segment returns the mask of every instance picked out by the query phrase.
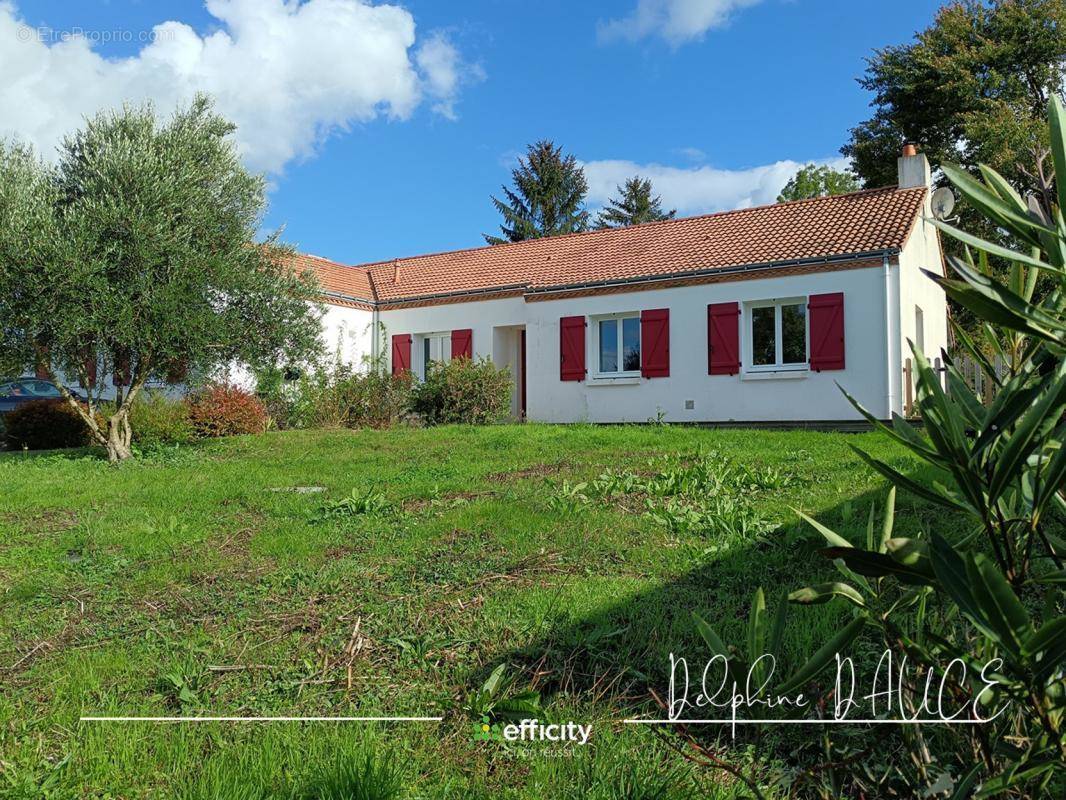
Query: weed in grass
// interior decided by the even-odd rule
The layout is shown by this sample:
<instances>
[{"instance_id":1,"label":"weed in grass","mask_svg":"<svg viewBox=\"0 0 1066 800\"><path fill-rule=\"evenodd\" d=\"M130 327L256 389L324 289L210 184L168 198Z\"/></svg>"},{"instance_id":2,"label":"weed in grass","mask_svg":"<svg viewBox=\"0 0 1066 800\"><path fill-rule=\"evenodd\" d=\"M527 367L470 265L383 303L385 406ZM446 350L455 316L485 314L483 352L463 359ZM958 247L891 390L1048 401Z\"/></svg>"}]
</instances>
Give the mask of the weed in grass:
<instances>
[{"instance_id":1,"label":"weed in grass","mask_svg":"<svg viewBox=\"0 0 1066 800\"><path fill-rule=\"evenodd\" d=\"M515 677L508 673L508 664L502 663L495 668L479 689L468 696L464 709L468 715L478 720L485 718L492 719L511 719L518 720L538 717L542 712L539 693L529 690L515 690Z\"/></svg>"},{"instance_id":2,"label":"weed in grass","mask_svg":"<svg viewBox=\"0 0 1066 800\"><path fill-rule=\"evenodd\" d=\"M549 509L556 513L567 515L576 513L578 509L588 504L589 498L586 492L589 483L583 482L572 483L567 480L563 480L549 500ZM549 485L553 484L549 480Z\"/></svg>"},{"instance_id":3,"label":"weed in grass","mask_svg":"<svg viewBox=\"0 0 1066 800\"><path fill-rule=\"evenodd\" d=\"M399 797L403 788L403 775L395 765L395 760L375 757L373 753L368 752L361 758L339 760L329 771L312 782L310 786L295 796L300 800L393 800Z\"/></svg>"},{"instance_id":4,"label":"weed in grass","mask_svg":"<svg viewBox=\"0 0 1066 800\"><path fill-rule=\"evenodd\" d=\"M648 464L653 469L647 474L627 470L607 469L592 481L572 484L565 480L555 488L548 507L559 513L571 514L594 499L609 505L619 504L630 510L642 509L647 518L674 534L705 534L748 538L770 530L774 526L756 511L751 496L760 492L782 490L797 484L793 473L778 468L740 465L717 451L698 451L692 455L679 454Z\"/></svg>"},{"instance_id":5,"label":"weed in grass","mask_svg":"<svg viewBox=\"0 0 1066 800\"><path fill-rule=\"evenodd\" d=\"M34 768L22 768L17 765L0 761L0 798L7 800L49 800L60 796L60 789L65 772L69 766L71 756L67 755L54 763L43 761Z\"/></svg>"},{"instance_id":6,"label":"weed in grass","mask_svg":"<svg viewBox=\"0 0 1066 800\"><path fill-rule=\"evenodd\" d=\"M158 677L154 687L159 698L171 708L184 709L201 705L204 699L205 681L206 673L195 659L187 659Z\"/></svg>"},{"instance_id":7,"label":"weed in grass","mask_svg":"<svg viewBox=\"0 0 1066 800\"><path fill-rule=\"evenodd\" d=\"M381 516L390 514L395 510L383 493L372 488L360 493L354 489L349 496L333 501L327 501L317 515L316 520L340 519L358 516Z\"/></svg>"},{"instance_id":8,"label":"weed in grass","mask_svg":"<svg viewBox=\"0 0 1066 800\"><path fill-rule=\"evenodd\" d=\"M647 688L664 686L668 652L702 653L687 610L702 608L724 638L742 636L753 585L783 581L809 547L807 529L795 524L764 544L729 534L676 534L644 514L646 500L722 510L728 500L751 509L754 520L786 519L796 505L825 521L849 501L863 518L873 480L856 480L852 442L896 464L903 449L881 435L664 428L525 425L367 431L285 431L189 446L181 457L137 461L114 470L96 456L0 454L0 653L5 691L0 694L0 797L173 797L182 800L297 800L326 785L339 763L362 764L365 752L401 751L408 795L419 798L661 797L736 800L745 790L718 779L659 780L668 755L652 734L605 722L646 713ZM517 679L497 697L538 691L543 718L597 722L591 745L568 757L501 761L493 747L472 749L470 700L499 663L509 663ZM388 742L363 741L361 729L326 725L228 726L136 726L128 734L69 724L82 713L361 714L437 713L458 705L461 726L399 725L379 729ZM429 498L386 513L365 513L374 501L317 525L305 510L319 511L326 496L266 491L267 487L332 486L340 474L348 486L375 487L390 498ZM818 605L803 626L789 626L782 648L793 657L814 651L841 623L838 609ZM346 650L356 616L368 643L353 662L349 689ZM923 504L938 526L966 530L970 524ZM564 480L573 515L549 509ZM339 529L359 523L366 529L357 539ZM671 474L652 495L648 482Z\"/></svg>"}]
</instances>

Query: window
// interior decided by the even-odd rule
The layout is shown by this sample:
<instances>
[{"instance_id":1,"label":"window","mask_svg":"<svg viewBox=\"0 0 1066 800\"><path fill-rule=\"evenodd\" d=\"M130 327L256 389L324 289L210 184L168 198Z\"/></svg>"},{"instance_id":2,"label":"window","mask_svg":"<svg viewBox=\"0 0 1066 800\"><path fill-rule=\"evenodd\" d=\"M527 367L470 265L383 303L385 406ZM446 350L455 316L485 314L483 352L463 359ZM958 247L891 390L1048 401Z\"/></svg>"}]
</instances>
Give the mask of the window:
<instances>
[{"instance_id":1,"label":"window","mask_svg":"<svg viewBox=\"0 0 1066 800\"><path fill-rule=\"evenodd\" d=\"M919 306L915 306L915 344L918 350L924 354L925 350L924 335L924 317L922 309Z\"/></svg>"},{"instance_id":2,"label":"window","mask_svg":"<svg viewBox=\"0 0 1066 800\"><path fill-rule=\"evenodd\" d=\"M808 362L808 330L806 301L799 298L784 300L762 301L748 305L750 334L748 338L750 350L749 362L756 371L806 369Z\"/></svg>"},{"instance_id":3,"label":"window","mask_svg":"<svg viewBox=\"0 0 1066 800\"><path fill-rule=\"evenodd\" d=\"M641 340L641 326L639 314L619 314L606 317L595 318L594 330L596 335L596 345L598 374L602 376L639 375L641 362L640 346Z\"/></svg>"},{"instance_id":4,"label":"window","mask_svg":"<svg viewBox=\"0 0 1066 800\"><path fill-rule=\"evenodd\" d=\"M451 338L450 333L433 333L422 336L422 375L424 379L430 365L435 362L446 362L450 360Z\"/></svg>"}]
</instances>

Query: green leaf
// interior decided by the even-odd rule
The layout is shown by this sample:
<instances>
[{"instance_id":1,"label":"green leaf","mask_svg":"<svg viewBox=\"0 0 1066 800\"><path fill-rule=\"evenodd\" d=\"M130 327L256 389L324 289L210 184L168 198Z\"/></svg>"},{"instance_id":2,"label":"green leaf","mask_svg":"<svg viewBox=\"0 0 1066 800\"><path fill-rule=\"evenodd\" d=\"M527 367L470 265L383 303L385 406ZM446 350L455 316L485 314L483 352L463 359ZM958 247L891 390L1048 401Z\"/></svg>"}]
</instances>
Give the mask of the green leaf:
<instances>
[{"instance_id":1,"label":"green leaf","mask_svg":"<svg viewBox=\"0 0 1066 800\"><path fill-rule=\"evenodd\" d=\"M924 540L902 537L886 539L885 550L888 555L903 565L917 569L925 574L934 575L928 553L928 544Z\"/></svg>"},{"instance_id":2,"label":"green leaf","mask_svg":"<svg viewBox=\"0 0 1066 800\"><path fill-rule=\"evenodd\" d=\"M1034 659L1041 655L1037 662L1036 675L1039 680L1045 680L1066 663L1066 617L1061 616L1046 623L1037 630L1023 643L1021 651L1023 656Z\"/></svg>"},{"instance_id":3,"label":"green leaf","mask_svg":"<svg viewBox=\"0 0 1066 800\"><path fill-rule=\"evenodd\" d=\"M750 662L754 662L764 652L765 634L765 620L766 606L764 593L762 587L758 587L752 601L751 611L749 615L747 656Z\"/></svg>"},{"instance_id":4,"label":"green leaf","mask_svg":"<svg viewBox=\"0 0 1066 800\"><path fill-rule=\"evenodd\" d=\"M1064 569L1034 578L1034 582L1043 584L1060 585L1066 585L1066 569Z\"/></svg>"},{"instance_id":5,"label":"green leaf","mask_svg":"<svg viewBox=\"0 0 1066 800\"><path fill-rule=\"evenodd\" d=\"M1006 771L984 782L980 790L972 796L976 799L980 798L991 797L1015 786L1024 786L1057 766L1059 762L1055 760L1039 761L1023 760L1014 764Z\"/></svg>"},{"instance_id":6,"label":"green leaf","mask_svg":"<svg viewBox=\"0 0 1066 800\"><path fill-rule=\"evenodd\" d=\"M857 616L813 654L808 661L777 689L778 694L783 695L789 694L803 686L820 672L861 633L866 623L865 617Z\"/></svg>"},{"instance_id":7,"label":"green leaf","mask_svg":"<svg viewBox=\"0 0 1066 800\"><path fill-rule=\"evenodd\" d=\"M1048 426L1056 423L1066 405L1066 363L1059 365L1058 376L1048 378L1053 381L1037 401L1020 419L1004 448L997 454L993 473L988 488L989 502L994 503L1009 483L1018 479L1028 457L1035 446L1040 447Z\"/></svg>"},{"instance_id":8,"label":"green leaf","mask_svg":"<svg viewBox=\"0 0 1066 800\"><path fill-rule=\"evenodd\" d=\"M903 564L886 554L850 548L835 547L821 550L821 554L829 558L840 558L855 572L868 577L879 577L892 576L909 585L934 585L934 577L930 569L924 569L919 565L915 566Z\"/></svg>"},{"instance_id":9,"label":"green leaf","mask_svg":"<svg viewBox=\"0 0 1066 800\"><path fill-rule=\"evenodd\" d=\"M1040 488L1035 501L1036 510L1042 510L1054 493L1066 485L1066 446L1060 443L1058 449L1048 460L1040 475Z\"/></svg>"},{"instance_id":10,"label":"green leaf","mask_svg":"<svg viewBox=\"0 0 1066 800\"><path fill-rule=\"evenodd\" d=\"M1020 652L1022 644L1032 636L1033 630L1029 617L1016 595L997 565L982 554L976 554L966 559L966 575L973 589L973 598L982 611L989 624L999 635L1001 642L1013 652Z\"/></svg>"},{"instance_id":11,"label":"green leaf","mask_svg":"<svg viewBox=\"0 0 1066 800\"><path fill-rule=\"evenodd\" d=\"M1000 226L1007 229L1034 246L1041 246L1040 233L1056 233L1005 201L963 169L952 164L942 164L941 169L969 203Z\"/></svg>"},{"instance_id":12,"label":"green leaf","mask_svg":"<svg viewBox=\"0 0 1066 800\"><path fill-rule=\"evenodd\" d=\"M984 164L978 164L978 169L987 186L991 188L1003 201L1012 206L1021 213L1028 214L1029 210L1028 206L1021 196L1008 181L1001 176L996 170Z\"/></svg>"},{"instance_id":13,"label":"green leaf","mask_svg":"<svg viewBox=\"0 0 1066 800\"><path fill-rule=\"evenodd\" d=\"M970 335L954 318L949 321L957 344L961 346L980 367L985 375L998 383L1000 383L993 365L981 348L976 345Z\"/></svg>"},{"instance_id":14,"label":"green leaf","mask_svg":"<svg viewBox=\"0 0 1066 800\"><path fill-rule=\"evenodd\" d=\"M693 619L698 632L711 651L713 655L720 656L726 659L727 669L734 683L738 686L743 686L748 669L748 665L741 660L735 653L730 651L706 621L697 612L692 612Z\"/></svg>"},{"instance_id":15,"label":"green leaf","mask_svg":"<svg viewBox=\"0 0 1066 800\"><path fill-rule=\"evenodd\" d=\"M797 509L793 508L796 513L809 524L821 533L831 546L843 548L852 548L851 543L841 536L811 517L802 512Z\"/></svg>"},{"instance_id":16,"label":"green leaf","mask_svg":"<svg viewBox=\"0 0 1066 800\"><path fill-rule=\"evenodd\" d=\"M952 794L949 800L967 800L985 765L979 760L975 765L956 785Z\"/></svg>"},{"instance_id":17,"label":"green leaf","mask_svg":"<svg viewBox=\"0 0 1066 800\"><path fill-rule=\"evenodd\" d=\"M894 484L889 490L886 501L884 517L882 521L881 543L879 549L882 553L886 549L885 545L891 537L893 533L896 496L896 488Z\"/></svg>"},{"instance_id":18,"label":"green leaf","mask_svg":"<svg viewBox=\"0 0 1066 800\"><path fill-rule=\"evenodd\" d=\"M1051 151L1056 175L1060 178L1066 175L1066 113L1061 100L1057 93L1052 92L1048 110ZM1058 204L1060 209L1066 209L1066 182L1057 179Z\"/></svg>"},{"instance_id":19,"label":"green leaf","mask_svg":"<svg viewBox=\"0 0 1066 800\"><path fill-rule=\"evenodd\" d=\"M841 597L855 605L861 608L865 608L865 603L861 594L850 585L840 582L829 582L803 588L792 592L788 597L789 601L801 604L820 604L828 601L835 597Z\"/></svg>"},{"instance_id":20,"label":"green leaf","mask_svg":"<svg viewBox=\"0 0 1066 800\"><path fill-rule=\"evenodd\" d=\"M966 562L963 558L942 535L933 532L931 536L930 557L933 570L939 583L974 625L996 642L1000 638L987 619L984 612L974 597L966 568Z\"/></svg>"},{"instance_id":21,"label":"green leaf","mask_svg":"<svg viewBox=\"0 0 1066 800\"><path fill-rule=\"evenodd\" d=\"M1039 259L980 238L950 224L933 218L927 218L928 221L950 236L980 251L1040 270L1061 274L1061 270Z\"/></svg>"},{"instance_id":22,"label":"green leaf","mask_svg":"<svg viewBox=\"0 0 1066 800\"><path fill-rule=\"evenodd\" d=\"M888 465L870 456L852 444L848 446L865 462L872 468L887 478L891 482L915 495L947 508L974 513L971 507L955 498L934 491L904 475Z\"/></svg>"}]
</instances>

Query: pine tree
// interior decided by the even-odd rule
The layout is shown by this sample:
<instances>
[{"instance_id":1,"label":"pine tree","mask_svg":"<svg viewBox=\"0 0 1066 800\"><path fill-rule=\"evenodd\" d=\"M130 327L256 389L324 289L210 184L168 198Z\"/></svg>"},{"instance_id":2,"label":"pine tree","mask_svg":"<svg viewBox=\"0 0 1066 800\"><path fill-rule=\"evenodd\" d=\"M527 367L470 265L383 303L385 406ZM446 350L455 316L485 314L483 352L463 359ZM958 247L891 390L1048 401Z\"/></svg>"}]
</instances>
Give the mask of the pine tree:
<instances>
[{"instance_id":1,"label":"pine tree","mask_svg":"<svg viewBox=\"0 0 1066 800\"><path fill-rule=\"evenodd\" d=\"M549 140L542 140L528 146L525 158L519 157L518 165L512 172L514 190L504 187L505 202L492 195L492 202L504 218L504 222L500 227L503 236L484 235L485 241L492 245L588 230L590 216L583 206L588 187L584 173L573 155L564 155L562 149Z\"/></svg>"},{"instance_id":2,"label":"pine tree","mask_svg":"<svg viewBox=\"0 0 1066 800\"><path fill-rule=\"evenodd\" d=\"M597 229L624 227L649 222L671 219L675 217L676 209L665 213L662 209L660 196L652 196L652 185L650 180L636 176L627 180L624 185L617 186L618 197L609 201L607 206L598 216L596 224Z\"/></svg>"}]
</instances>

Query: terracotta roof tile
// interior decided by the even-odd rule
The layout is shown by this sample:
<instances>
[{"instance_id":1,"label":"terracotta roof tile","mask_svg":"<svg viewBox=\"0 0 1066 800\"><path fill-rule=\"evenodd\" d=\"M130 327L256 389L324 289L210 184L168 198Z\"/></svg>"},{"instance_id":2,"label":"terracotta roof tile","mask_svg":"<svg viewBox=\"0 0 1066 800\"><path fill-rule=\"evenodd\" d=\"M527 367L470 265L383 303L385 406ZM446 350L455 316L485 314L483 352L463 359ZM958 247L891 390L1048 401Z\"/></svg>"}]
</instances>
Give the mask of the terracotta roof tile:
<instances>
[{"instance_id":1,"label":"terracotta roof tile","mask_svg":"<svg viewBox=\"0 0 1066 800\"><path fill-rule=\"evenodd\" d=\"M925 188L899 190L893 187L633 226L405 258L350 267L308 257L327 291L364 298L373 286L374 299L385 302L448 293L518 287L533 289L709 270L747 265L877 252L902 246L922 207Z\"/></svg>"},{"instance_id":2,"label":"terracotta roof tile","mask_svg":"<svg viewBox=\"0 0 1066 800\"><path fill-rule=\"evenodd\" d=\"M358 267L347 266L321 257L307 254L295 254L289 262L300 273L306 270L312 270L324 290L351 298L364 300L371 302L375 299L368 271Z\"/></svg>"}]
</instances>

